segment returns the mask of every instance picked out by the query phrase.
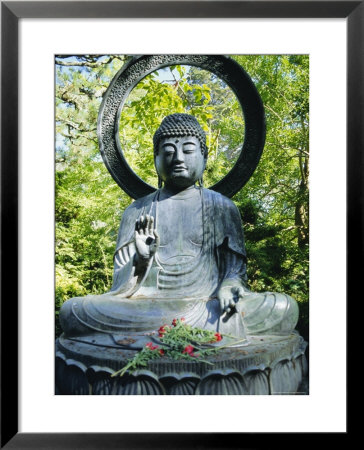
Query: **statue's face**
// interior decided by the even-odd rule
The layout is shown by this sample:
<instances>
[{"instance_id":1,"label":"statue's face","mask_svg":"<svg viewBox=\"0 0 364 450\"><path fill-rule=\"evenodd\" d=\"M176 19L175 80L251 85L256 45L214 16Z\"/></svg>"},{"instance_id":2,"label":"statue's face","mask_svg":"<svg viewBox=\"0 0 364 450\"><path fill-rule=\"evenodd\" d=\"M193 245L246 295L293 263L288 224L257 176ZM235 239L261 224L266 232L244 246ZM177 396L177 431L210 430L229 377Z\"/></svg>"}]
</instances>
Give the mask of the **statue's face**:
<instances>
[{"instance_id":1,"label":"statue's face","mask_svg":"<svg viewBox=\"0 0 364 450\"><path fill-rule=\"evenodd\" d=\"M204 170L206 161L201 151L201 146L197 137L191 136L183 137L165 137L160 140L157 154L155 157L155 164L157 172L167 187L171 187L186 188L193 185L201 177Z\"/></svg>"}]
</instances>

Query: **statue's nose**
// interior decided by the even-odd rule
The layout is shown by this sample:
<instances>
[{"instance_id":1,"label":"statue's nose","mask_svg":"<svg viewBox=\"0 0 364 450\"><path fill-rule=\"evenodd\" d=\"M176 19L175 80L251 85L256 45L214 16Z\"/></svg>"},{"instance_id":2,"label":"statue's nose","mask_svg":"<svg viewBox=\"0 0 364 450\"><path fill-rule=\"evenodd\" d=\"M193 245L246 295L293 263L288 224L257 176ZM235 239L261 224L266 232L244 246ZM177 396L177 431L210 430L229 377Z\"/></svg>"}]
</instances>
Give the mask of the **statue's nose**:
<instances>
[{"instance_id":1,"label":"statue's nose","mask_svg":"<svg viewBox=\"0 0 364 450\"><path fill-rule=\"evenodd\" d=\"M183 151L182 146L177 145L176 150L174 154L174 161L177 162L183 162L184 160L184 155Z\"/></svg>"}]
</instances>

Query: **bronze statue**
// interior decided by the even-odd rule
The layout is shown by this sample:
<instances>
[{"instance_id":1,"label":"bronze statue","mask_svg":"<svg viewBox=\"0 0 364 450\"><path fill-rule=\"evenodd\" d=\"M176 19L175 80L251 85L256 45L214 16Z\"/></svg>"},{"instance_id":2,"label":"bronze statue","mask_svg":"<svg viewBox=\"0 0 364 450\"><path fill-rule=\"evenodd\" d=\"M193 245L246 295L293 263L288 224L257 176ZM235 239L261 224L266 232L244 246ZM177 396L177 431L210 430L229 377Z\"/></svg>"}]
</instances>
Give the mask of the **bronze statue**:
<instances>
[{"instance_id":1,"label":"bronze statue","mask_svg":"<svg viewBox=\"0 0 364 450\"><path fill-rule=\"evenodd\" d=\"M265 143L265 116L262 101L249 75L233 59L223 55L140 55L130 59L115 76L103 98L99 113L98 132L100 151L107 169L120 187L135 200L124 212L119 231L114 259L113 285L107 294L69 299L60 310L60 322L64 332L56 341L56 393L67 395L226 395L287 394L305 391L304 378L307 373L307 363L304 355L306 344L294 329L298 318L298 306L294 299L284 294L250 292L247 282L247 259L240 213L230 198L242 188L252 175L259 162ZM120 114L129 94L138 82L153 71L176 64L190 64L212 72L231 87L241 105L244 117L244 141L239 155L234 165L226 176L208 189L203 187L203 175L208 154L205 134L195 117L187 114L173 114L164 118L154 136L154 162L159 179L158 190L141 180L127 164L119 138ZM112 377L127 368L129 359L166 344L158 330L178 323L178 317L193 326L211 330L221 338L206 345L220 347L217 355L211 353L207 360L181 357L176 358L163 355L134 371Z\"/></svg>"},{"instance_id":2,"label":"bronze statue","mask_svg":"<svg viewBox=\"0 0 364 450\"><path fill-rule=\"evenodd\" d=\"M88 342L98 342L98 337L133 336L137 339L156 331L159 327L177 317L184 317L188 324L214 330L241 338L251 335L277 334L282 335L290 334L295 327L298 319L298 305L289 295L274 293L252 293L247 286L247 263L242 226L239 211L232 201L220 193L204 188L202 180L208 154L205 134L198 122L193 116L186 114L174 114L164 118L154 137L154 160L159 179L159 190L138 199L125 210L120 226L114 260L114 276L111 291L103 295L69 299L62 307L60 314L60 322L66 336L83 338Z\"/></svg>"}]
</instances>

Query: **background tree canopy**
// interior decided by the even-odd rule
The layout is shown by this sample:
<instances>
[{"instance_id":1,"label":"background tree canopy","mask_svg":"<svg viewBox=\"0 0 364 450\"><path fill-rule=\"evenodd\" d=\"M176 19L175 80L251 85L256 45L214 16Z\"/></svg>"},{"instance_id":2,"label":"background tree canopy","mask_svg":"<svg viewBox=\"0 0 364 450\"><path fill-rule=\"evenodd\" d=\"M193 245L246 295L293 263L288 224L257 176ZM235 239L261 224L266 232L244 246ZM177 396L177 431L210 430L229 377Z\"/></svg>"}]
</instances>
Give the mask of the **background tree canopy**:
<instances>
[{"instance_id":1,"label":"background tree canopy","mask_svg":"<svg viewBox=\"0 0 364 450\"><path fill-rule=\"evenodd\" d=\"M241 55L233 57L251 76L262 98L266 113L267 133L265 149L258 167L245 187L232 198L241 212L246 239L249 283L253 291L278 291L290 294L299 302L300 310L299 332L308 340L308 298L309 220L308 213L309 191L309 59L307 55ZM133 201L116 184L104 165L99 152L96 130L98 112L102 97L113 77L129 57L118 55L57 55L56 60L56 318L63 302L71 297L107 292L112 284L113 256L119 224L123 211ZM164 117L175 112L185 112L195 115L206 132L209 156L204 182L206 187L211 186L229 171L238 156L244 137L244 119L239 105L231 89L210 72L187 66L174 66L154 73L142 80L131 93L121 115L119 137L129 164L140 177L153 186L158 186L153 162L152 137ZM56 334L61 331L56 319Z\"/></svg>"}]
</instances>

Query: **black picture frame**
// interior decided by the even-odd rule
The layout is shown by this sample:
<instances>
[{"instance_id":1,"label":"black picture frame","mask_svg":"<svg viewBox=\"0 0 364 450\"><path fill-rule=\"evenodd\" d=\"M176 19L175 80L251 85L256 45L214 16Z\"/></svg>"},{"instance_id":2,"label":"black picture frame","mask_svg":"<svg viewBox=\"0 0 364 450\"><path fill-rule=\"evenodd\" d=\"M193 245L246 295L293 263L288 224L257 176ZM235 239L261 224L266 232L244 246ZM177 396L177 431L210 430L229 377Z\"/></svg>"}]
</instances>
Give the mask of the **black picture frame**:
<instances>
[{"instance_id":1,"label":"black picture frame","mask_svg":"<svg viewBox=\"0 0 364 450\"><path fill-rule=\"evenodd\" d=\"M364 1L263 1L250 1L200 1L188 2L188 8L185 1L95 1L86 3L81 1L26 1L1 1L1 307L1 448L14 449L119 448L124 449L153 448L256 448L277 435L268 434L236 433L136 433L18 433L18 324L7 320L18 316L18 180L18 57L19 53L18 24L20 18L208 18L347 18L347 26L347 209L347 300L355 295L357 280L362 279L363 267L363 175L364 113ZM292 443L290 434L279 434L280 446L283 447ZM349 424L346 432L335 437L336 442L349 436ZM310 439L310 432L300 437L300 443Z\"/></svg>"}]
</instances>

